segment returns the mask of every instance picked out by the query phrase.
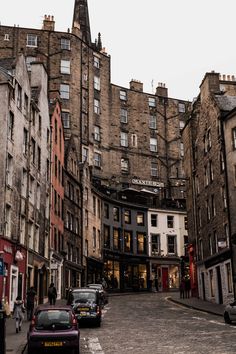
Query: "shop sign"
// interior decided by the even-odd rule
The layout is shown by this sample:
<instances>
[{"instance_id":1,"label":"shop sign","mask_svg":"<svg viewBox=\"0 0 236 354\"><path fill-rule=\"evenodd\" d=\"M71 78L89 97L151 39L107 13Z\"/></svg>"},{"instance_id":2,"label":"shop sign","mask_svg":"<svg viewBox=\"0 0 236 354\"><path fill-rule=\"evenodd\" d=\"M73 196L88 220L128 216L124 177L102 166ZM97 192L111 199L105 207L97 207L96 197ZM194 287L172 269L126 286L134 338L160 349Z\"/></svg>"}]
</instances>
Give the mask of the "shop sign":
<instances>
[{"instance_id":1,"label":"shop sign","mask_svg":"<svg viewBox=\"0 0 236 354\"><path fill-rule=\"evenodd\" d=\"M157 187L159 188L164 187L164 183L155 181L144 180L138 179L132 179L132 184L142 185L144 186Z\"/></svg>"},{"instance_id":2,"label":"shop sign","mask_svg":"<svg viewBox=\"0 0 236 354\"><path fill-rule=\"evenodd\" d=\"M3 276L4 274L4 263L3 258L0 258L0 276Z\"/></svg>"}]
</instances>

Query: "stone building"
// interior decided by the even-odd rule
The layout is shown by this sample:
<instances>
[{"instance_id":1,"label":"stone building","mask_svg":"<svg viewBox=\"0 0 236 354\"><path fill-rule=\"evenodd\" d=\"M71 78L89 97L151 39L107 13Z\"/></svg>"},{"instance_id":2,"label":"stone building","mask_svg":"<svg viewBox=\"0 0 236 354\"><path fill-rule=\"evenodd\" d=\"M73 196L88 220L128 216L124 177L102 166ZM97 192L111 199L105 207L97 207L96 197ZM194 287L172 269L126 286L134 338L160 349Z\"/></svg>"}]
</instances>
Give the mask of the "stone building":
<instances>
[{"instance_id":1,"label":"stone building","mask_svg":"<svg viewBox=\"0 0 236 354\"><path fill-rule=\"evenodd\" d=\"M83 263L83 230L82 189L80 164L79 163L75 143L74 143L73 134L69 139L65 141L65 160L64 177L63 182L65 191L64 196L64 206L63 210L64 220L64 249L65 253L64 268L64 289L68 289L70 287L77 287L84 285L83 270L84 270Z\"/></svg>"},{"instance_id":2,"label":"stone building","mask_svg":"<svg viewBox=\"0 0 236 354\"><path fill-rule=\"evenodd\" d=\"M188 225L191 261L190 268L192 276L192 287L193 293L198 294L201 298L218 303L229 303L234 296L232 281L232 239L235 232L234 210L235 192L235 170L234 137L235 117L232 109L236 108L236 82L234 77L222 75L212 72L206 74L200 86L200 93L193 104L190 118L183 132L183 138L185 150L185 170L187 181L187 205Z\"/></svg>"},{"instance_id":3,"label":"stone building","mask_svg":"<svg viewBox=\"0 0 236 354\"><path fill-rule=\"evenodd\" d=\"M49 235L49 199L45 198L49 191L50 183L46 173L50 150L47 144L47 135L50 129L47 89L47 74L42 64L36 62L32 67L31 76L28 75L24 56L20 55L13 59L0 60L1 72L1 135L0 139L1 149L1 169L0 188L1 214L0 249L4 262L4 276L0 288L0 295L9 299L11 310L17 295L25 296L25 289L30 286L34 286L38 294L39 301L43 302L47 286L49 261L48 263Z\"/></svg>"}]
</instances>

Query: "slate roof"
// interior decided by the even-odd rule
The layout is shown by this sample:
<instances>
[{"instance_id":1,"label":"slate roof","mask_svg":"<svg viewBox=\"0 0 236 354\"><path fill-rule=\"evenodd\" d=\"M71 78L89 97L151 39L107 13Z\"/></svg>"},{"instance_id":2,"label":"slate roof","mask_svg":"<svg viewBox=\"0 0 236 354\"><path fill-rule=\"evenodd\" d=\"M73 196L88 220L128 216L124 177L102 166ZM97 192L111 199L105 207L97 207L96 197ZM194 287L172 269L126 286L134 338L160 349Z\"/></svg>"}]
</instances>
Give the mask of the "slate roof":
<instances>
[{"instance_id":1,"label":"slate roof","mask_svg":"<svg viewBox=\"0 0 236 354\"><path fill-rule=\"evenodd\" d=\"M220 110L225 111L230 111L236 107L236 96L215 95L215 98L218 105L220 109Z\"/></svg>"}]
</instances>

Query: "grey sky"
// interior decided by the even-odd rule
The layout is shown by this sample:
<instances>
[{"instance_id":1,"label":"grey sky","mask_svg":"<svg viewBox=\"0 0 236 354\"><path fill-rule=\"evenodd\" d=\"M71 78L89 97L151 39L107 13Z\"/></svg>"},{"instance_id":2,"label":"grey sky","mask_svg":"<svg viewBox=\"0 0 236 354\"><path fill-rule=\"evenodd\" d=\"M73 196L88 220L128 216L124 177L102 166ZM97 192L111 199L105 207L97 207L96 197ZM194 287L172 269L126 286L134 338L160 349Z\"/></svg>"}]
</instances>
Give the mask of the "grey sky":
<instances>
[{"instance_id":1,"label":"grey sky","mask_svg":"<svg viewBox=\"0 0 236 354\"><path fill-rule=\"evenodd\" d=\"M103 45L111 56L111 63L112 83L129 88L130 79L136 79L144 82L144 91L152 93L159 81L165 83L168 88L170 97L192 100L198 93L200 84L205 72L213 70L222 74L236 75L235 23L236 4L235 0L118 0L88 0L92 37L93 41L100 30ZM63 31L71 28L74 0L59 1L55 0L7 0L1 5L0 20L2 25L18 25L22 27L41 28L44 14L54 15L56 23L56 30Z\"/></svg>"}]
</instances>

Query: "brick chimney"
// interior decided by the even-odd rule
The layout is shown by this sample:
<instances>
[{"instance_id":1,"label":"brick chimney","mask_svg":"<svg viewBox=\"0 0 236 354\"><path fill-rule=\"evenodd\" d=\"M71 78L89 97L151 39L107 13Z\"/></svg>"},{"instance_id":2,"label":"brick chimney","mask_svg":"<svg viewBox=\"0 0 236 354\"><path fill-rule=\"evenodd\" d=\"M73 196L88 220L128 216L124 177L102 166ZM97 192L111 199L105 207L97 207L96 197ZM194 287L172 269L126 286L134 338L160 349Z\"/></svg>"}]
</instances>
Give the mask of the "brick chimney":
<instances>
[{"instance_id":1,"label":"brick chimney","mask_svg":"<svg viewBox=\"0 0 236 354\"><path fill-rule=\"evenodd\" d=\"M158 85L156 89L156 95L162 97L168 97L168 89L165 85L165 83L158 83Z\"/></svg>"},{"instance_id":2,"label":"brick chimney","mask_svg":"<svg viewBox=\"0 0 236 354\"><path fill-rule=\"evenodd\" d=\"M130 89L133 90L141 92L143 92L143 83L140 81L132 79L130 82Z\"/></svg>"},{"instance_id":3,"label":"brick chimney","mask_svg":"<svg viewBox=\"0 0 236 354\"><path fill-rule=\"evenodd\" d=\"M42 30L43 28L43 30L54 31L55 27L55 25L54 16L50 16L49 14L49 16L45 15L44 18Z\"/></svg>"}]
</instances>

